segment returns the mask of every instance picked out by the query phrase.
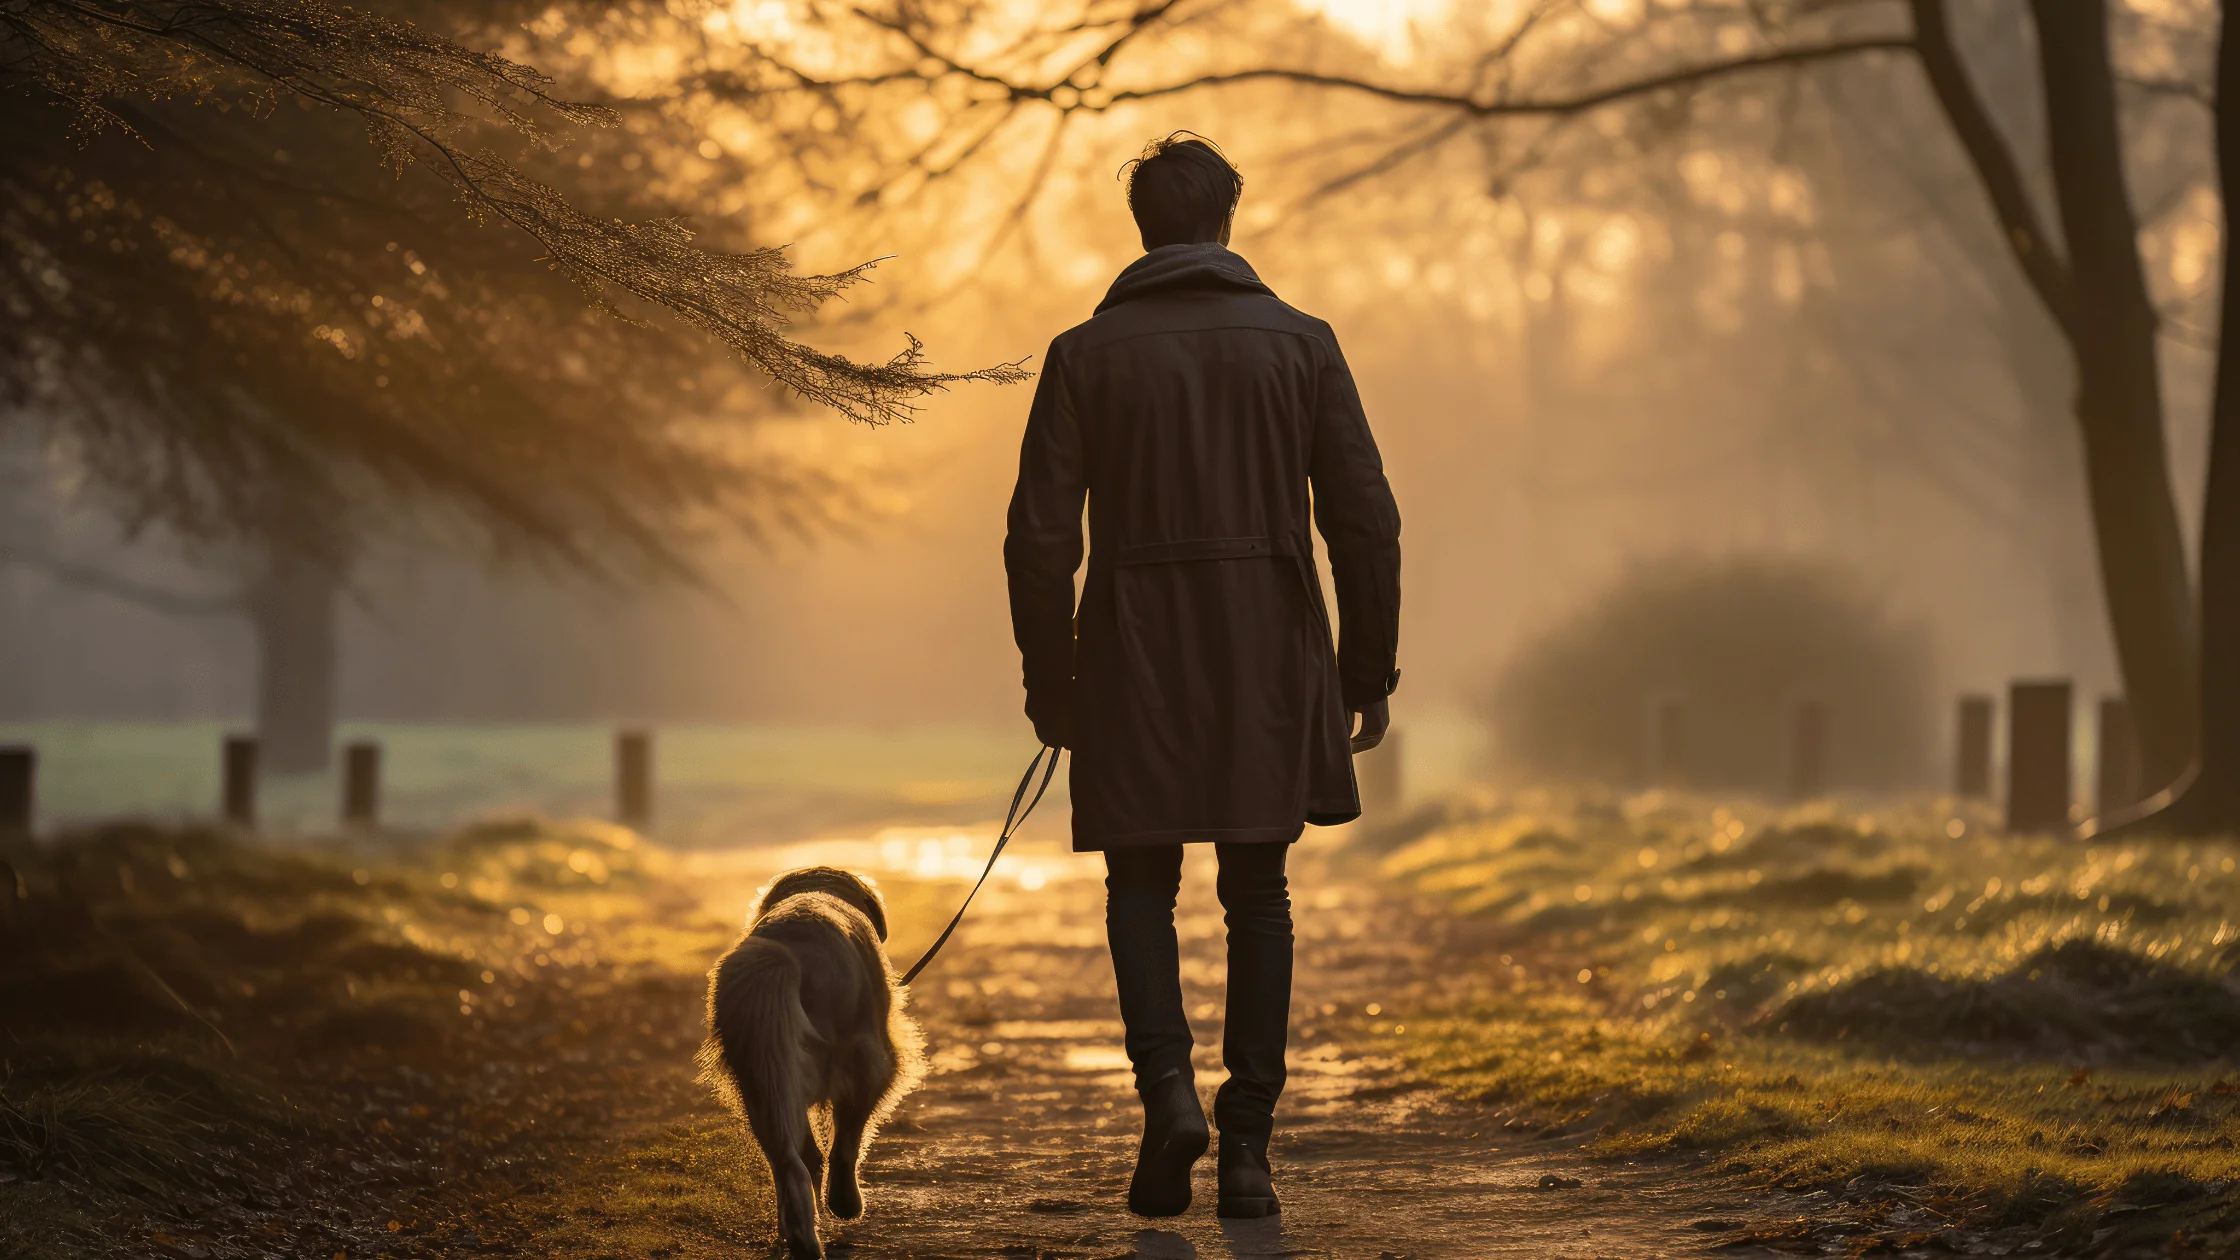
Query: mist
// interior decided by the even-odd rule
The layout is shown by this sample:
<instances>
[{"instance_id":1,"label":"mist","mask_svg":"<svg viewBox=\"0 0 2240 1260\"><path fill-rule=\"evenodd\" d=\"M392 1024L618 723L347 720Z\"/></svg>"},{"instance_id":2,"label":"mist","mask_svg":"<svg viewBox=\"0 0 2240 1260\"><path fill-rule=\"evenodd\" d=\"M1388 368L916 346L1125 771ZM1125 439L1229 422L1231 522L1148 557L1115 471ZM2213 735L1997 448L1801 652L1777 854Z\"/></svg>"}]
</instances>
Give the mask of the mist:
<instances>
[{"instance_id":1,"label":"mist","mask_svg":"<svg viewBox=\"0 0 2240 1260\"><path fill-rule=\"evenodd\" d=\"M802 116L783 100L674 96L671 125L706 136L719 161L653 158L634 178L820 270L887 253L871 286L806 333L840 347L890 345L906 329L931 337L944 363L1035 362L1051 335L1080 319L1137 247L1114 171L1150 137L1184 126L1219 139L1248 179L1235 245L1285 299L1331 320L1353 364L1407 522L1402 715L1474 718L1517 647L1607 593L1632 566L1722 557L1773 557L1825 566L1932 642L1935 694L1994 689L2011 676L2066 675L2084 695L2121 692L2099 586L2066 367L2043 313L2029 309L1967 163L1912 66L1869 59L1738 81L1692 100L1684 118L1622 111L1590 127L1559 120L1524 142L1490 124L1423 144L1418 112L1279 83L1065 118L1065 134L1023 117L934 181L883 176L906 141L939 151L948 123L867 103L840 119ZM851 490L848 506L818 521L686 535L689 579L641 562L587 577L398 516L379 529L340 587L336 703L342 718L420 721L731 721L890 726L951 723L1024 731L999 565L1002 518L1030 387L971 385L933 396L911 423L864 428L749 388L754 446ZM68 575L96 569L198 599L240 587L238 554L118 520L60 447L18 435L0 597L11 668L0 688L0 719L241 717L255 710L257 639L244 618L170 611ZM2128 137L2157 297L2173 312L2160 345L2172 476L2189 540L2198 534L2209 355L2200 340L2218 213L2198 116L2145 102ZM1381 16L1336 7L1294 39L1324 59L1406 77L1435 73L1445 44L1502 19L1430 6ZM2027 138L2041 107L2019 65L2027 50L1989 6L1961 31L2000 122ZM581 81L654 100L672 89L624 43L558 59ZM746 26L700 31L711 64ZM557 46L531 29L520 50L550 61ZM628 27L648 47L674 32Z\"/></svg>"}]
</instances>

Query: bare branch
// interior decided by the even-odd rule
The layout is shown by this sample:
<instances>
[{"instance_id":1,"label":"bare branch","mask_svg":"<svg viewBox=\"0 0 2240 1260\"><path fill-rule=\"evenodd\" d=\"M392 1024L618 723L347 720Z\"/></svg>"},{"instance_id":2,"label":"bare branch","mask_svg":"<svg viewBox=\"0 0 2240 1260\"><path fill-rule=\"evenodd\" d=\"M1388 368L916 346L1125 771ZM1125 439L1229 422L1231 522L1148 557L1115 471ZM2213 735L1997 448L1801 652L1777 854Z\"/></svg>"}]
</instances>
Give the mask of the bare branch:
<instances>
[{"instance_id":1,"label":"bare branch","mask_svg":"<svg viewBox=\"0 0 2240 1260\"><path fill-rule=\"evenodd\" d=\"M2120 85L2149 95L2168 97L2189 102L2209 110L2215 109L2215 91L2211 85L2186 79L2117 75L2116 82Z\"/></svg>"},{"instance_id":2,"label":"bare branch","mask_svg":"<svg viewBox=\"0 0 2240 1260\"><path fill-rule=\"evenodd\" d=\"M0 564L16 564L42 574L60 583L125 601L166 615L207 617L240 615L246 607L242 595L207 595L175 591L128 578L94 566L80 564L0 545Z\"/></svg>"},{"instance_id":3,"label":"bare branch","mask_svg":"<svg viewBox=\"0 0 2240 1260\"><path fill-rule=\"evenodd\" d=\"M1300 200L1301 208L1309 207L1360 183L1386 174L1418 156L1437 147L1470 125L1474 120L1466 115L1458 115L1441 121L1401 144L1392 147L1376 159L1322 182Z\"/></svg>"},{"instance_id":4,"label":"bare branch","mask_svg":"<svg viewBox=\"0 0 2240 1260\"><path fill-rule=\"evenodd\" d=\"M1066 108L1098 113L1119 104L1159 98L1206 88L1260 81L1278 81L1354 92L1397 103L1457 110L1474 118L1557 117L1581 113L1634 98L1760 70L1836 60L1878 52L1910 51L1914 41L1904 36L1867 36L1692 65L1571 95L1536 99L1478 98L1465 93L1403 88L1348 76L1296 69L1262 68L1204 75L1156 87L1114 91L1101 98L1086 97ZM1013 86L1013 95L1048 100L1051 89Z\"/></svg>"},{"instance_id":5,"label":"bare branch","mask_svg":"<svg viewBox=\"0 0 2240 1260\"><path fill-rule=\"evenodd\" d=\"M2007 246L2052 316L2072 338L2077 334L2073 278L2042 222L2013 154L1972 83L1951 36L1943 0L1910 0L1915 22L1914 37L1924 71L1992 203Z\"/></svg>"},{"instance_id":6,"label":"bare branch","mask_svg":"<svg viewBox=\"0 0 2240 1260\"><path fill-rule=\"evenodd\" d=\"M1585 112L1634 98L1767 69L1800 66L1881 52L1911 52L1914 40L1900 35L1859 36L1684 66L1566 96L1519 98L1478 94L1488 65L1480 61L1470 90L1411 89L1346 75L1295 68L1261 67L1205 74L1149 87L1110 89L1078 86L1068 76L1049 82L1021 81L944 53L906 21L856 9L855 16L902 39L922 59L983 86L999 90L1014 102L1041 102L1065 112L1102 113L1120 105L1244 83L1270 81L1353 92L1396 103L1456 110L1475 118L1558 117ZM936 76L913 69L827 79L814 76L767 56L764 61L805 89L827 90L880 86L912 79L929 80ZM1081 66L1104 65L1126 41L1165 16L1173 5L1160 5ZM711 77L701 85L738 96L750 90L746 84ZM1520 38L1538 16L1535 12L1513 38Z\"/></svg>"}]
</instances>

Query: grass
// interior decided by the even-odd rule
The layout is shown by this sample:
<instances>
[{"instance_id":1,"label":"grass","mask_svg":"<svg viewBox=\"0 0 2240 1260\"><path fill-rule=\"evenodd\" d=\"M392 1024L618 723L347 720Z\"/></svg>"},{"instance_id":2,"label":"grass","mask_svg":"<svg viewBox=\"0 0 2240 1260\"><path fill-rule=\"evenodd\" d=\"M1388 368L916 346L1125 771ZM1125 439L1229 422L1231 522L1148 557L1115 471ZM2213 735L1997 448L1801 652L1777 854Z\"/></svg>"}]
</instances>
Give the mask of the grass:
<instances>
[{"instance_id":1,"label":"grass","mask_svg":"<svg viewBox=\"0 0 2240 1260\"><path fill-rule=\"evenodd\" d=\"M2231 841L2100 844L1992 834L1981 813L1932 800L1874 809L1735 807L1658 793L1626 800L1541 792L1463 802L1382 842L1381 873L1496 926L1501 965L1469 980L1448 1004L1374 1025L1424 1075L1458 1091L1510 1105L1518 1125L1590 1136L1589 1153L1620 1159L1674 1153L1706 1158L1759 1181L1841 1197L1849 1207L1805 1229L1884 1246L1953 1230L2004 1231L2053 1249L2152 1246L2182 1254L2240 1228L2240 992L2229 976L2240 942L2240 848Z\"/></svg>"},{"instance_id":2,"label":"grass","mask_svg":"<svg viewBox=\"0 0 2240 1260\"><path fill-rule=\"evenodd\" d=\"M1503 1106L1516 1130L1578 1143L1594 1157L1672 1160L1795 1191L1795 1221L1738 1220L1714 1240L1834 1252L1979 1247L2021 1254L2228 1254L2240 1247L2240 988L2240 847L2228 842L2093 845L1988 834L1983 816L1936 801L1860 809L1743 807L1663 795L1622 800L1543 793L1473 798L1361 843L1376 872L1460 917L1488 964L1434 979L1432 999L1340 1026L1398 1051L1420 1077ZM0 1256L718 1255L762 1247L771 1229L767 1187L748 1145L691 1079L704 967L731 936L663 851L616 827L520 821L398 847L269 847L216 831L119 825L0 853L0 858ZM892 890L898 922L940 923L954 889L908 880Z\"/></svg>"},{"instance_id":3,"label":"grass","mask_svg":"<svg viewBox=\"0 0 2240 1260\"><path fill-rule=\"evenodd\" d=\"M676 1116L709 1113L691 1079L706 959L729 938L664 871L665 857L627 831L594 823L488 825L402 851L280 849L209 830L120 825L0 853L0 1082L0 1257L109 1256L599 1254L617 1245L599 1219L644 1209L649 1222L688 1213L713 1255L766 1233L766 1192L749 1176L694 1177L691 1203L655 1163L730 1168L742 1144L712 1119L693 1132L669 1133ZM594 1174L628 1160L650 1161L626 1205Z\"/></svg>"}]
</instances>

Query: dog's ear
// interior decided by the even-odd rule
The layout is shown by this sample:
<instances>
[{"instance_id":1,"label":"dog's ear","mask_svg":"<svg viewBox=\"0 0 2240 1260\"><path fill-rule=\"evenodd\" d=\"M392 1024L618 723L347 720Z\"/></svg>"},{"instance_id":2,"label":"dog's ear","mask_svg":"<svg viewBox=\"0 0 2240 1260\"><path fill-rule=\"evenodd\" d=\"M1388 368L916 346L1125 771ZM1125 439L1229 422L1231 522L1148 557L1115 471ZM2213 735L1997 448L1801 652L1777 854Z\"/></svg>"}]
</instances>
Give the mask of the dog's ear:
<instances>
[{"instance_id":1,"label":"dog's ear","mask_svg":"<svg viewBox=\"0 0 2240 1260\"><path fill-rule=\"evenodd\" d=\"M860 895L859 907L872 925L879 940L883 943L888 939L888 928L882 900L874 888L851 874L850 879L855 883Z\"/></svg>"}]
</instances>

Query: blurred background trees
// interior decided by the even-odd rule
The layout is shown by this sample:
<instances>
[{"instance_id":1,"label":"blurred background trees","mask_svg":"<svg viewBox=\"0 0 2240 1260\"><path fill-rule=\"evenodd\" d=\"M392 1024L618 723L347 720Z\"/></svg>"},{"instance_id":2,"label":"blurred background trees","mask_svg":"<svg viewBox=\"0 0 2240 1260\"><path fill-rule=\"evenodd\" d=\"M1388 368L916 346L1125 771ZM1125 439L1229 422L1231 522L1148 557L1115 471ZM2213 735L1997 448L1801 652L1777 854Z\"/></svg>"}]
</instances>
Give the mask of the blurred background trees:
<instances>
[{"instance_id":1,"label":"blurred background trees","mask_svg":"<svg viewBox=\"0 0 2240 1260\"><path fill-rule=\"evenodd\" d=\"M611 108L562 95L536 70L453 39L492 43L543 7L396 3L355 10L310 0L197 3L59 1L11 6L0 25L0 130L10 136L0 167L0 403L131 534L158 528L228 571L259 642L258 722L269 768L285 773L324 766L334 709L335 603L362 544L399 521L488 553L518 553L607 577L692 576L689 538L714 526L801 528L844 506L849 487L751 448L745 430L778 405L758 385L874 425L907 417L922 396L961 378L927 369L914 339L899 356L867 364L807 347L784 329L861 279L860 270L805 276L733 224L697 238L636 173L661 138L622 131Z\"/></svg>"},{"instance_id":2,"label":"blurred background trees","mask_svg":"<svg viewBox=\"0 0 2240 1260\"><path fill-rule=\"evenodd\" d=\"M1649 214L1668 239L1635 266L1630 300L1691 299L1765 355L1763 319L1784 307L1804 312L1815 345L1791 350L1811 392L1826 388L1823 365L1878 393L1885 449L2009 526L2064 605L2091 598L2105 632L2064 649L2074 659L2111 643L2154 782L2174 782L2192 761L2199 722L2196 616L2179 496L2172 482L2165 357L2203 352L2215 191L2206 163L2208 60L2217 15L2209 3L2127 4L1949 0L1751 5L1580 1L1455 7L1425 4L1414 36L1388 19L1406 5L1071 5L1023 16L971 6L799 7L783 27L764 23L703 82L727 100L753 101L829 181L828 134L850 137L860 199L888 207L1001 152L1037 155L987 245L1011 238L1075 134L1186 99L1199 112L1256 117L1244 100L1337 98L1349 122L1288 153L1293 201L1270 217L1293 223L1366 184L1470 179L1454 152L1475 150L1478 183L1498 201L1516 198L1530 243L1521 364L1543 412L1565 410L1547 394L1570 339L1561 331L1581 243L1562 213ZM1948 385L1982 369L1980 346L1951 374L1926 369L1947 301L1993 333L2030 433L1987 450L1977 401L1950 387L1900 401L1888 387L1902 376ZM1880 248L1946 273L1907 293L1837 269ZM2192 359L2175 384L2197 415L2203 359ZM1377 9L1387 47L1343 36ZM2069 607L2048 624L2091 627ZM1788 421L1810 426L1811 408L1791 406Z\"/></svg>"},{"instance_id":3,"label":"blurred background trees","mask_svg":"<svg viewBox=\"0 0 2240 1260\"><path fill-rule=\"evenodd\" d=\"M2211 0L2115 0L2043 11L2029 0L1725 5L1708 0L1260 0L1226 4L872 5L775 1L475 11L440 28L560 76L556 92L613 108L618 126L575 130L570 149L519 157L520 168L602 215L685 215L721 249L788 245L807 267L835 272L889 250L909 260L820 319L818 336L854 346L938 326L947 353L984 363L1026 356L1083 313L1136 248L1112 172L1149 137L1183 125L1218 137L1248 177L1237 243L1283 296L1334 320L1356 365L1410 515L1410 703L1455 712L1647 558L1757 558L1847 575L1877 613L1929 635L1931 691L1992 689L2015 673L2067 673L2084 693L2128 691L2166 770L2191 754L2191 546L2201 514L2222 211L2209 150ZM752 633L680 632L664 659L710 687L580 703L729 714L863 720L1012 719L1014 670L987 568L1022 402L991 391L939 404L935 423L861 442L766 415L741 449L825 482L803 505L874 497L893 513L801 560L695 551L754 612ZM381 633L431 678L445 652L430 627L569 660L563 639L608 614L678 619L637 597L468 613L486 594L464 568L414 578L432 602ZM487 535L474 514L445 508L412 530ZM675 403L756 396L705 376ZM562 283L548 301L565 318L580 310Z\"/></svg>"}]
</instances>

